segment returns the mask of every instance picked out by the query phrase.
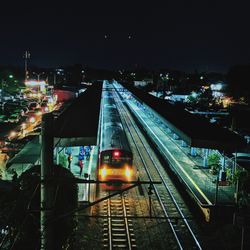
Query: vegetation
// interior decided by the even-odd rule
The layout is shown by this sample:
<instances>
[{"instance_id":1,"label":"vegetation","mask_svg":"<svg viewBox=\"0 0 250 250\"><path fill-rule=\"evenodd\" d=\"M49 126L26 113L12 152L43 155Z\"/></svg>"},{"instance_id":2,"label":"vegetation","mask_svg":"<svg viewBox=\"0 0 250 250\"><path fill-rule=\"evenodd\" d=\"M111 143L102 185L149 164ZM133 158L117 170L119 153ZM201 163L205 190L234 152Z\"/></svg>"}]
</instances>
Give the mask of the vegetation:
<instances>
[{"instance_id":1,"label":"vegetation","mask_svg":"<svg viewBox=\"0 0 250 250\"><path fill-rule=\"evenodd\" d=\"M210 172L213 174L217 174L220 168L220 158L219 154L215 153L213 153L209 155L208 158L208 164L210 168Z\"/></svg>"},{"instance_id":2,"label":"vegetation","mask_svg":"<svg viewBox=\"0 0 250 250\"><path fill-rule=\"evenodd\" d=\"M239 100L240 99L243 97L249 104L250 98L250 83L249 85L250 79L250 73L249 75L250 70L250 66L248 65L237 65L232 67L231 67L227 75L227 79L229 84L229 91L231 95L235 98Z\"/></svg>"},{"instance_id":3,"label":"vegetation","mask_svg":"<svg viewBox=\"0 0 250 250\"><path fill-rule=\"evenodd\" d=\"M0 217L1 225L7 226L8 230L7 237L5 238L4 245L6 249L38 249L40 244L40 232L39 234L40 226L40 166L35 166L21 175L16 182L16 189L1 198ZM54 238L55 240L54 245L54 249L62 249L76 226L76 220L74 214L69 213L77 209L77 184L67 181L68 182L59 183L53 182L52 185L56 191L55 200L55 205L53 209L53 217L55 221L53 225ZM64 177L72 178L73 176L68 170L59 166L54 166L52 174L58 178L66 178ZM61 216L66 214L71 214L68 216ZM58 216L61 218L57 220ZM12 207L11 211L8 210Z\"/></svg>"},{"instance_id":4,"label":"vegetation","mask_svg":"<svg viewBox=\"0 0 250 250\"><path fill-rule=\"evenodd\" d=\"M59 164L62 166L66 167L67 165L67 156L64 154L59 154Z\"/></svg>"}]
</instances>

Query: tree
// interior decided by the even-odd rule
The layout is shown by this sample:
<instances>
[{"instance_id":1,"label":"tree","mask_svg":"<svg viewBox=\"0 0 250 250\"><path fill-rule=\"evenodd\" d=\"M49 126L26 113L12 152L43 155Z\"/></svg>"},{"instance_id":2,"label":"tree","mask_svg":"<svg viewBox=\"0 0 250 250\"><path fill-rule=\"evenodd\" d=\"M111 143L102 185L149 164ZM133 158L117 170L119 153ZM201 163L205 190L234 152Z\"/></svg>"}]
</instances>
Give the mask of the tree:
<instances>
[{"instance_id":1,"label":"tree","mask_svg":"<svg viewBox=\"0 0 250 250\"><path fill-rule=\"evenodd\" d=\"M7 239L6 239L10 249L38 249L40 240L40 166L35 166L25 172L18 178L17 182L20 188L16 192L14 196L13 195L4 203L4 207L1 207L1 210L5 211L8 216L4 217L2 223L10 228ZM62 216L69 213L77 208L77 184L72 181L67 181L59 183L54 180L53 185L56 190L55 205L53 210L55 222L53 222L54 234L54 249L62 249L76 226L76 220L74 214L70 214L69 216ZM59 178L74 178L73 174L66 169L60 166L53 166L53 175ZM10 215L8 211L9 207L13 208Z\"/></svg>"},{"instance_id":2,"label":"tree","mask_svg":"<svg viewBox=\"0 0 250 250\"><path fill-rule=\"evenodd\" d=\"M227 79L229 84L228 88L229 92L234 98L239 99L244 96L249 103L250 97L250 65L238 65L236 66L231 67L227 75Z\"/></svg>"},{"instance_id":3,"label":"tree","mask_svg":"<svg viewBox=\"0 0 250 250\"><path fill-rule=\"evenodd\" d=\"M211 173L213 174L217 174L219 170L221 165L220 164L220 155L216 153L213 153L209 155L208 158L208 164L211 169L210 170Z\"/></svg>"}]
</instances>

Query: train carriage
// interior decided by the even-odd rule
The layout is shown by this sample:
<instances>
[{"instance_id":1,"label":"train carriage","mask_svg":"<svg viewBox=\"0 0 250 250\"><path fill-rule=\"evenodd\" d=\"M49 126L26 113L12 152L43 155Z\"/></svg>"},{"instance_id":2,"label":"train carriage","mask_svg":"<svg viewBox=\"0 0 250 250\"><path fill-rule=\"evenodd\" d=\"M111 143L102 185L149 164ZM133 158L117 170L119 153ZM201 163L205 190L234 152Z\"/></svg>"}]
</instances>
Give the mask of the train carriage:
<instances>
[{"instance_id":1,"label":"train carriage","mask_svg":"<svg viewBox=\"0 0 250 250\"><path fill-rule=\"evenodd\" d=\"M135 179L135 170L133 164L133 156L123 127L120 118L114 98L115 98L113 85L106 82L104 82L103 90L102 109L102 116L100 142L99 162L98 179L101 181L107 181L109 182L101 187L108 189L114 189L123 187L128 186L120 182L122 181L131 181Z\"/></svg>"}]
</instances>

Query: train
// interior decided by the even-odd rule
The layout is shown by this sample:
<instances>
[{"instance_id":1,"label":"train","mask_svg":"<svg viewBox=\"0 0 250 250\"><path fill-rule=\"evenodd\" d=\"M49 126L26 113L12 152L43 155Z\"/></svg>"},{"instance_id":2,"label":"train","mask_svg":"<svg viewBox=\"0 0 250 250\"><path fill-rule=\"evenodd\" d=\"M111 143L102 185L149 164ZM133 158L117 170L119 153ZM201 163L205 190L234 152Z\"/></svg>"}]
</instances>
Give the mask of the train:
<instances>
[{"instance_id":1,"label":"train","mask_svg":"<svg viewBox=\"0 0 250 250\"><path fill-rule=\"evenodd\" d=\"M100 142L99 153L98 176L98 180L108 182L101 185L103 189L118 189L127 187L129 184L123 182L135 181L136 176L135 172L135 168L133 165L133 155L125 132L122 124L115 100L115 96L113 84L107 81L104 81L103 85L102 108L101 117Z\"/></svg>"}]
</instances>

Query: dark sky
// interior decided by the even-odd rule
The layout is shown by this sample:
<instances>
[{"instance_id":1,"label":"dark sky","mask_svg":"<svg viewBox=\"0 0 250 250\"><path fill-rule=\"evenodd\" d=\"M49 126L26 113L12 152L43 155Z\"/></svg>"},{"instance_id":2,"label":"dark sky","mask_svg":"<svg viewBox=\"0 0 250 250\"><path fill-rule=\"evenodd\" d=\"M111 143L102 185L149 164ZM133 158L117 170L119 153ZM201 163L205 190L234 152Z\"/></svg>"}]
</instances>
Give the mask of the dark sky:
<instances>
[{"instance_id":1,"label":"dark sky","mask_svg":"<svg viewBox=\"0 0 250 250\"><path fill-rule=\"evenodd\" d=\"M249 1L228 1L224 0L196 1L187 0L183 1L173 0L159 2L155 0L151 1L136 1L132 2L119 0L115 1L96 1L76 3L68 0L66 5L61 1L48 4L43 1L34 1L30 3L23 2L18 5L11 2L1 7L0 24L0 64L7 64L22 65L22 53L27 49L31 52L31 63L38 66L54 67L76 63L98 67L111 68L130 68L135 66L153 68L169 67L187 71L202 70L226 72L231 65L238 64L250 64L250 17L249 13L250 5Z\"/></svg>"}]
</instances>

